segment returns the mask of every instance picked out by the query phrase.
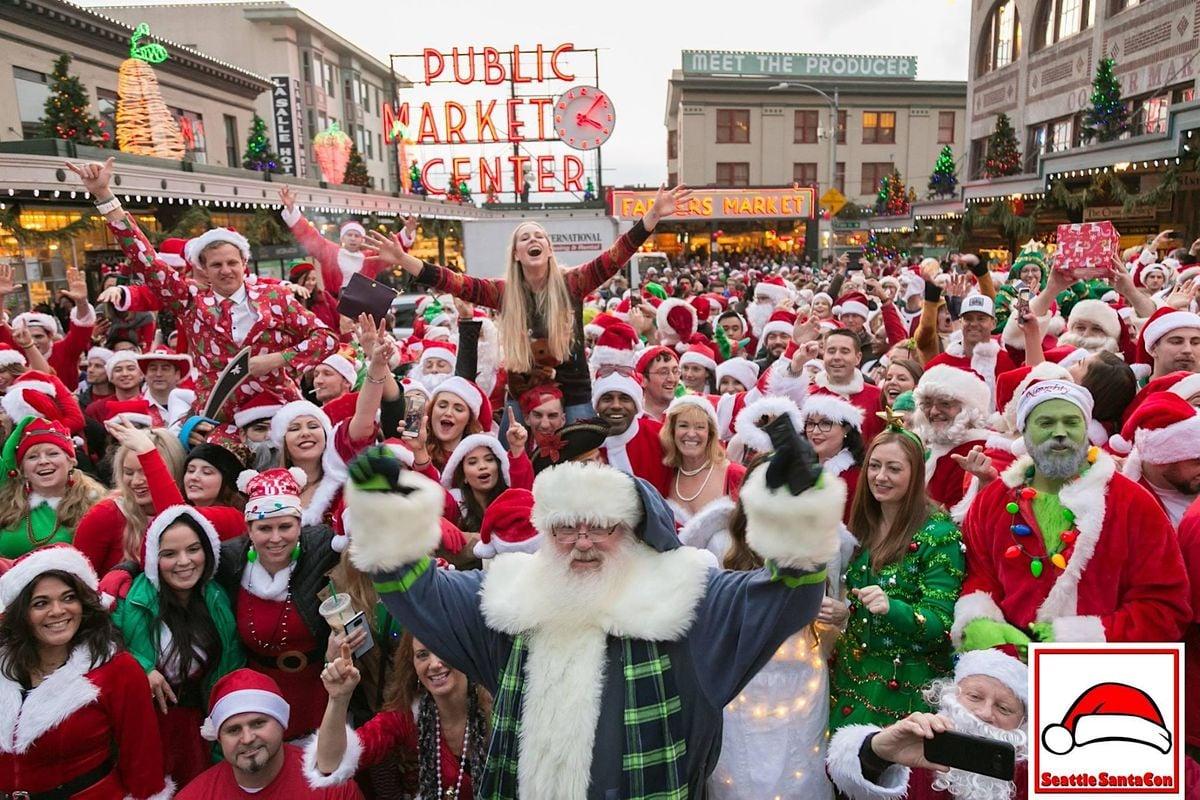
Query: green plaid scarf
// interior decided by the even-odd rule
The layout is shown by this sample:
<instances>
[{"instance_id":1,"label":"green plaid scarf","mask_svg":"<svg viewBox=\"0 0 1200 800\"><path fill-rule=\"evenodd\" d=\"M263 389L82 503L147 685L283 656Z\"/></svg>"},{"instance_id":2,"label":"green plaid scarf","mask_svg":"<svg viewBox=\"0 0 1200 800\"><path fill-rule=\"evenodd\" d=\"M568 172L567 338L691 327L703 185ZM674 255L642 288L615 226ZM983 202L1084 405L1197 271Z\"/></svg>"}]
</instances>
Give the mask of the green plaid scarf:
<instances>
[{"instance_id":1,"label":"green plaid scarf","mask_svg":"<svg viewBox=\"0 0 1200 800\"><path fill-rule=\"evenodd\" d=\"M626 800L687 800L687 787L682 777L682 762L686 753L686 742L682 734L681 706L668 655L660 652L656 643L622 637L625 708L623 712L626 748L622 760L623 774L622 797ZM493 708L492 735L484 774L477 797L483 800L518 800L518 747L521 725L520 718L527 648L523 636L517 636L501 677Z\"/></svg>"}]
</instances>

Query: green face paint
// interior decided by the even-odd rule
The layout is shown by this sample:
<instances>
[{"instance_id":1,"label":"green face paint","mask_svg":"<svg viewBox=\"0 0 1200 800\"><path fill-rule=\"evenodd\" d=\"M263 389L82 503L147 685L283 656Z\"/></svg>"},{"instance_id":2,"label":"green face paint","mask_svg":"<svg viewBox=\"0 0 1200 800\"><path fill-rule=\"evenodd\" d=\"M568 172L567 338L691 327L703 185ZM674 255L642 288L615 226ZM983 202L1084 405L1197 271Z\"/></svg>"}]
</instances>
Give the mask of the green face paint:
<instances>
[{"instance_id":1,"label":"green face paint","mask_svg":"<svg viewBox=\"0 0 1200 800\"><path fill-rule=\"evenodd\" d=\"M1054 437L1063 436L1076 445L1081 445L1087 442L1087 421L1079 408L1068 400L1054 399L1039 404L1031 413L1026 423L1025 433L1035 445L1040 445Z\"/></svg>"}]
</instances>

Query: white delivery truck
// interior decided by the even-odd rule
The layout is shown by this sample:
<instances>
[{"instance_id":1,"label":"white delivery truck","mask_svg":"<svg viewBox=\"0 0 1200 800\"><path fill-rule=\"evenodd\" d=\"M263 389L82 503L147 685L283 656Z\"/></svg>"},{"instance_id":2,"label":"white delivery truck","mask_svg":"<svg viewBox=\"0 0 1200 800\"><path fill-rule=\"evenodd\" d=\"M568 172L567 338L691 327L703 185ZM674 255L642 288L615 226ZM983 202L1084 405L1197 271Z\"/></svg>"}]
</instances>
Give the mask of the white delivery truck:
<instances>
[{"instance_id":1,"label":"white delivery truck","mask_svg":"<svg viewBox=\"0 0 1200 800\"><path fill-rule=\"evenodd\" d=\"M549 234L557 261L562 266L576 266L597 257L611 247L617 236L617 223L613 218L605 216L565 216L559 216L466 220L462 222L464 259L467 274L475 277L494 278L503 277L509 240L513 231L523 222L535 222L543 226Z\"/></svg>"},{"instance_id":2,"label":"white delivery truck","mask_svg":"<svg viewBox=\"0 0 1200 800\"><path fill-rule=\"evenodd\" d=\"M630 287L642 286L643 278L648 268L655 267L660 281L664 271L670 264L668 257L664 252L637 252L631 258L626 269L626 276Z\"/></svg>"}]
</instances>

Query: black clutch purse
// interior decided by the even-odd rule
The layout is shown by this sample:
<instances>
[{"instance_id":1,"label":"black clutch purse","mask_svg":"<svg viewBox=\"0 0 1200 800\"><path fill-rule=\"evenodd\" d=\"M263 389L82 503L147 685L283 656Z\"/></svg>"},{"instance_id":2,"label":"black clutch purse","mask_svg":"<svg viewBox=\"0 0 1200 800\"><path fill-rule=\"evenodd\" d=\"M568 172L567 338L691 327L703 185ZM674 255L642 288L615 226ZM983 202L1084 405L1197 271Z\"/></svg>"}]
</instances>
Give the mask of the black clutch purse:
<instances>
[{"instance_id":1,"label":"black clutch purse","mask_svg":"<svg viewBox=\"0 0 1200 800\"><path fill-rule=\"evenodd\" d=\"M361 313L368 313L377 324L386 316L394 299L398 296L398 292L382 284L359 273L355 273L341 290L337 307L338 313L356 321Z\"/></svg>"}]
</instances>

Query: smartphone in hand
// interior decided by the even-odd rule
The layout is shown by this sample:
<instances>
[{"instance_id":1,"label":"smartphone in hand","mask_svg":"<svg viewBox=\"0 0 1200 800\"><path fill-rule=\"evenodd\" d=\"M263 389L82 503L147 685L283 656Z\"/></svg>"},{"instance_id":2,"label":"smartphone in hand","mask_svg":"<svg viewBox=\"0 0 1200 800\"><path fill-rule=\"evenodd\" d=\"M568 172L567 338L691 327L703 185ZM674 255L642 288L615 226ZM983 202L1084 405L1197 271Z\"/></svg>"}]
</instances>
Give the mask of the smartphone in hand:
<instances>
[{"instance_id":1,"label":"smartphone in hand","mask_svg":"<svg viewBox=\"0 0 1200 800\"><path fill-rule=\"evenodd\" d=\"M924 756L929 762L1003 780L1013 780L1015 769L1015 750L1012 744L982 737L950 731L939 733L924 741Z\"/></svg>"}]
</instances>

